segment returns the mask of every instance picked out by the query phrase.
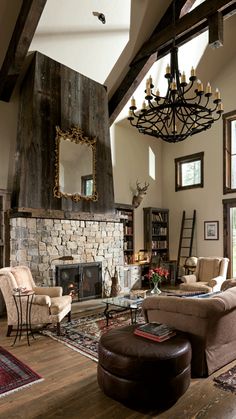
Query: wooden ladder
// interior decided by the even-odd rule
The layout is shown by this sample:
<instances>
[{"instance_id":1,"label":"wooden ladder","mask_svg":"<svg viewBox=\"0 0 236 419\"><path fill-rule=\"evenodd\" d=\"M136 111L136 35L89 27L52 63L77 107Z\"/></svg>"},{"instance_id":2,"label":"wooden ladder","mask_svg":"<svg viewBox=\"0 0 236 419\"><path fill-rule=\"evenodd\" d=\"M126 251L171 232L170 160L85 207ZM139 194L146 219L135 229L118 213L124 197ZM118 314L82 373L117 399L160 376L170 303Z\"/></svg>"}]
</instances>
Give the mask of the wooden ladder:
<instances>
[{"instance_id":1,"label":"wooden ladder","mask_svg":"<svg viewBox=\"0 0 236 419\"><path fill-rule=\"evenodd\" d=\"M196 210L193 210L193 214L191 218L186 217L186 213L187 212L183 211L181 227L179 245L178 251L177 266L177 277L178 279L179 275L180 268L184 266L186 258L192 256L192 251L194 234L196 218Z\"/></svg>"}]
</instances>

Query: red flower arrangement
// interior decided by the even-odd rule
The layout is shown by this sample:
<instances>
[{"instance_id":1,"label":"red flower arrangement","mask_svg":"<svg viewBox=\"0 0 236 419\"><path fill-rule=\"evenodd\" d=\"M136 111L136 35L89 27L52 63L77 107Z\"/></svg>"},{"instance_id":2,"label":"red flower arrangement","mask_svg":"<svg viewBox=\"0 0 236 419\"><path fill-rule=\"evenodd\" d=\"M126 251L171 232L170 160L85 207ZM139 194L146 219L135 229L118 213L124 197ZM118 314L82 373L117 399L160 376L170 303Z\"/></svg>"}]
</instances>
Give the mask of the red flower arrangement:
<instances>
[{"instance_id":1,"label":"red flower arrangement","mask_svg":"<svg viewBox=\"0 0 236 419\"><path fill-rule=\"evenodd\" d=\"M148 279L152 281L154 285L160 282L164 279L167 279L169 275L169 271L166 269L162 267L156 267L158 268L151 269L147 275Z\"/></svg>"}]
</instances>

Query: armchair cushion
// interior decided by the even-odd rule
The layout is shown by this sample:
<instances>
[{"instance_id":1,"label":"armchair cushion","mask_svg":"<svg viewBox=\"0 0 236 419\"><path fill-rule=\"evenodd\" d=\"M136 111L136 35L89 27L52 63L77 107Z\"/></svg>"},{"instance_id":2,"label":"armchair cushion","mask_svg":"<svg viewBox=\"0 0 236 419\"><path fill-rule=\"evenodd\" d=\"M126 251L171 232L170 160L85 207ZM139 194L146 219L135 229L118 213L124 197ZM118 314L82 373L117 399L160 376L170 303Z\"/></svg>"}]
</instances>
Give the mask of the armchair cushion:
<instances>
[{"instance_id":1,"label":"armchair cushion","mask_svg":"<svg viewBox=\"0 0 236 419\"><path fill-rule=\"evenodd\" d=\"M47 295L52 298L54 297L58 297L62 296L62 287L33 287L33 289L36 295Z\"/></svg>"},{"instance_id":2,"label":"armchair cushion","mask_svg":"<svg viewBox=\"0 0 236 419\"><path fill-rule=\"evenodd\" d=\"M220 259L218 258L208 258L210 259L205 258L204 260L201 260L201 262L199 266L199 271L198 280L201 281L208 281L213 278L217 276L219 274L220 264Z\"/></svg>"},{"instance_id":3,"label":"armchair cushion","mask_svg":"<svg viewBox=\"0 0 236 419\"><path fill-rule=\"evenodd\" d=\"M50 308L51 304L51 298L47 295L34 295L33 301L32 304L44 305L48 305Z\"/></svg>"},{"instance_id":4,"label":"armchair cushion","mask_svg":"<svg viewBox=\"0 0 236 419\"><path fill-rule=\"evenodd\" d=\"M69 295L65 295L61 297L56 297L51 299L51 305L50 310L51 314L55 315L56 314L60 313L67 305L71 303L71 296Z\"/></svg>"},{"instance_id":5,"label":"armchair cushion","mask_svg":"<svg viewBox=\"0 0 236 419\"><path fill-rule=\"evenodd\" d=\"M33 289L34 285L35 285L33 279L29 270L28 267L22 266L17 266L19 267L11 268L11 272L13 275L17 283L17 286L20 287L25 287L28 289Z\"/></svg>"},{"instance_id":6,"label":"armchair cushion","mask_svg":"<svg viewBox=\"0 0 236 419\"><path fill-rule=\"evenodd\" d=\"M190 275L185 275L181 277L182 282L187 283L192 283L197 282L197 278L196 275L192 274Z\"/></svg>"}]
</instances>

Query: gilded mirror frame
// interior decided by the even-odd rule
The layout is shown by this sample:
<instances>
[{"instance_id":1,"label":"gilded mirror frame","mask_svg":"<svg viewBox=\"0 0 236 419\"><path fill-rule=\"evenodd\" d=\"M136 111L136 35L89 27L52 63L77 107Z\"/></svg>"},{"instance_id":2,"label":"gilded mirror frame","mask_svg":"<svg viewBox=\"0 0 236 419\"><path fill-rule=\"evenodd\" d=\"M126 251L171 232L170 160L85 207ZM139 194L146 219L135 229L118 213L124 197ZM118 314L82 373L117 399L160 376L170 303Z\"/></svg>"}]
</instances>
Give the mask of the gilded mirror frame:
<instances>
[{"instance_id":1,"label":"gilded mirror frame","mask_svg":"<svg viewBox=\"0 0 236 419\"><path fill-rule=\"evenodd\" d=\"M53 192L55 198L64 198L73 200L75 203L81 200L92 201L97 201L98 195L96 189L96 141L97 141L96 137L88 137L84 136L83 131L79 126L72 127L72 128L67 130L63 130L58 126L56 126L56 136L55 141L56 145L55 150L55 184ZM70 193L62 192L60 186L60 149L60 144L63 140L72 142L76 144L84 144L92 148L92 164L93 174L92 172L93 180L93 194L87 196L80 193Z\"/></svg>"}]
</instances>

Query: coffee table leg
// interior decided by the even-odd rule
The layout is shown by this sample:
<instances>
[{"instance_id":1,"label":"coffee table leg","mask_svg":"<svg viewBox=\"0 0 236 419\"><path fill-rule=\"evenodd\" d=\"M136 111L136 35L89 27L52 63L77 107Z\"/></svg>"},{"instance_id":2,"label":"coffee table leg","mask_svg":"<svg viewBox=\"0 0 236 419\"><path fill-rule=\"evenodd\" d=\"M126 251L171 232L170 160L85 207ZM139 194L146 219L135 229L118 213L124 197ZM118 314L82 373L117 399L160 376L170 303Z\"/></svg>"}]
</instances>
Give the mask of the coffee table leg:
<instances>
[{"instance_id":1,"label":"coffee table leg","mask_svg":"<svg viewBox=\"0 0 236 419\"><path fill-rule=\"evenodd\" d=\"M109 320L109 313L108 309L109 307L109 303L106 303L106 307L104 311L104 314L106 318L106 326L108 326Z\"/></svg>"},{"instance_id":2,"label":"coffee table leg","mask_svg":"<svg viewBox=\"0 0 236 419\"><path fill-rule=\"evenodd\" d=\"M131 323L132 324L136 324L137 312L137 308L131 307L130 307Z\"/></svg>"}]
</instances>

